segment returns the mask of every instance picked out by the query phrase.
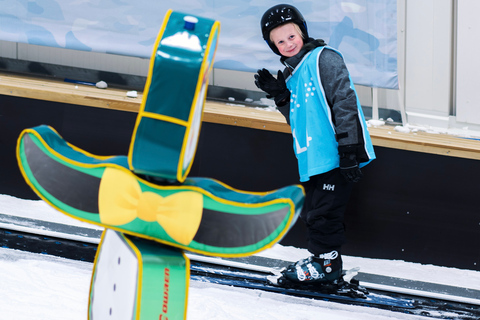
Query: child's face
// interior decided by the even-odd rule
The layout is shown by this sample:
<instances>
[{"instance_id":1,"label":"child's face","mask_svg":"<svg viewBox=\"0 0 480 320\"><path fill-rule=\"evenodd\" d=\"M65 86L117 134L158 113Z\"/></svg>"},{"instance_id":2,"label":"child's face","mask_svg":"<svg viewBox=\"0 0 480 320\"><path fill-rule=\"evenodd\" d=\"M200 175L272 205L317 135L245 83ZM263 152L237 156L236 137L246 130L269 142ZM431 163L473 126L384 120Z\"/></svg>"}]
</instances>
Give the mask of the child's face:
<instances>
[{"instance_id":1,"label":"child's face","mask_svg":"<svg viewBox=\"0 0 480 320\"><path fill-rule=\"evenodd\" d=\"M270 38L277 48L279 50L280 54L286 57L291 57L295 55L299 52L303 45L303 39L301 35L298 30L293 23L288 23L280 26L274 29L270 33Z\"/></svg>"}]
</instances>

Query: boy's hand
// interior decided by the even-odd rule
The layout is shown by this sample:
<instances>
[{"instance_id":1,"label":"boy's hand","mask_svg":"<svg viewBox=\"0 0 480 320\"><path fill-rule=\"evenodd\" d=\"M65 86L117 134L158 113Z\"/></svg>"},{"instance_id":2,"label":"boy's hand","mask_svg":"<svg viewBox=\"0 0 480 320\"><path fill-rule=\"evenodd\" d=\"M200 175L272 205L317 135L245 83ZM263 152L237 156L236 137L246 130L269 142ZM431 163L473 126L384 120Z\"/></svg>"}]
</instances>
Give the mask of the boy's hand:
<instances>
[{"instance_id":1,"label":"boy's hand","mask_svg":"<svg viewBox=\"0 0 480 320\"><path fill-rule=\"evenodd\" d=\"M265 69L257 70L257 74L254 75L255 79L255 83L258 88L264 91L268 94L266 98L274 98L275 102L278 106L284 105L289 97L290 93L286 86L285 80L283 74L279 69L276 80L273 76L269 71Z\"/></svg>"},{"instance_id":2,"label":"boy's hand","mask_svg":"<svg viewBox=\"0 0 480 320\"><path fill-rule=\"evenodd\" d=\"M341 173L347 181L352 182L356 182L360 181L364 174L360 170L358 162L356 158L355 147L353 146L339 146L340 163L340 167Z\"/></svg>"}]
</instances>

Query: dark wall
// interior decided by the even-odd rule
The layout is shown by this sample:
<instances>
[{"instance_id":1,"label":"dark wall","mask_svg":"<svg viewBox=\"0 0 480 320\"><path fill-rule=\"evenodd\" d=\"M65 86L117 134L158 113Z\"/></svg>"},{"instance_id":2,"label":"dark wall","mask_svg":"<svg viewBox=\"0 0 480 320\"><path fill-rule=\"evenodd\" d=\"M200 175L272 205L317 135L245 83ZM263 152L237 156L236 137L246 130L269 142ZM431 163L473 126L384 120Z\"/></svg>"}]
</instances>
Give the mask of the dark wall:
<instances>
[{"instance_id":1,"label":"dark wall","mask_svg":"<svg viewBox=\"0 0 480 320\"><path fill-rule=\"evenodd\" d=\"M355 185L346 215L347 243L342 250L348 255L376 258L395 259L476 270L480 270L480 208L478 182L480 178L480 161L385 148L375 147L377 159L363 169L364 178ZM241 189L255 191L264 191L292 184L298 183L297 165L292 149L291 135L244 128L207 124L203 129L194 169L196 175L213 177ZM303 224L300 220L280 243L306 248L306 232Z\"/></svg>"},{"instance_id":2,"label":"dark wall","mask_svg":"<svg viewBox=\"0 0 480 320\"><path fill-rule=\"evenodd\" d=\"M135 113L112 111L105 109L64 104L38 100L33 100L0 95L0 194L6 194L27 199L39 199L26 184L18 168L16 160L16 146L17 140L22 130L43 124L50 125L68 142L91 153L99 155L114 155L127 154L130 140L136 117Z\"/></svg>"},{"instance_id":3,"label":"dark wall","mask_svg":"<svg viewBox=\"0 0 480 320\"><path fill-rule=\"evenodd\" d=\"M369 257L396 259L476 270L480 270L480 210L478 180L480 182L480 161L385 148L375 148L378 159L365 169L366 179L358 184L350 203L347 220L349 242L346 253Z\"/></svg>"},{"instance_id":4,"label":"dark wall","mask_svg":"<svg viewBox=\"0 0 480 320\"><path fill-rule=\"evenodd\" d=\"M376 147L377 159L364 169L364 179L355 186L346 216L348 242L344 248L344 254L376 258L396 259L476 270L480 270L480 213L476 183L480 178L480 161ZM15 159L16 140L23 129L42 124L51 125L70 143L94 154L103 155L127 155L136 114L125 112L4 96L0 96L0 194L7 194L22 198L37 199L22 178ZM204 123L195 160L190 175L215 178L235 188L250 191L267 191L298 182L296 162L292 149L292 140L289 134L215 124ZM281 242L285 245L306 247L305 228L300 220Z\"/></svg>"},{"instance_id":5,"label":"dark wall","mask_svg":"<svg viewBox=\"0 0 480 320\"><path fill-rule=\"evenodd\" d=\"M249 191L267 191L298 183L297 162L292 150L293 145L291 135L268 131L208 123L203 123L195 160L190 175L215 178L237 189Z\"/></svg>"}]
</instances>

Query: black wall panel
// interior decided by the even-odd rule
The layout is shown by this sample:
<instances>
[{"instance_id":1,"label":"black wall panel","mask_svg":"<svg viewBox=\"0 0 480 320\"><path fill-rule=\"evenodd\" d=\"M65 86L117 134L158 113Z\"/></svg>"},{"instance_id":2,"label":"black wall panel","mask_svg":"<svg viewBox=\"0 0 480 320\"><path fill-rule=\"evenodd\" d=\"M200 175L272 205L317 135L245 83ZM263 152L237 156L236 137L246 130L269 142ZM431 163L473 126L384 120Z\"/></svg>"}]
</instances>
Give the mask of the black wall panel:
<instances>
[{"instance_id":1,"label":"black wall panel","mask_svg":"<svg viewBox=\"0 0 480 320\"><path fill-rule=\"evenodd\" d=\"M348 243L344 246L344 254L375 258L396 259L476 270L480 270L480 211L478 182L480 178L480 161L376 147L377 159L364 169L364 179L355 185L346 216L346 222ZM23 129L42 124L51 125L70 143L94 154L103 155L127 155L136 114L127 112L49 102L0 95L0 193L28 199L38 199L22 178L17 165L15 155L16 140ZM292 149L292 140L289 134L208 123L204 123L202 129L196 156L190 175L215 178L237 189L249 191L267 191L298 182L297 165ZM305 228L300 220L281 242L285 245L306 247Z\"/></svg>"}]
</instances>

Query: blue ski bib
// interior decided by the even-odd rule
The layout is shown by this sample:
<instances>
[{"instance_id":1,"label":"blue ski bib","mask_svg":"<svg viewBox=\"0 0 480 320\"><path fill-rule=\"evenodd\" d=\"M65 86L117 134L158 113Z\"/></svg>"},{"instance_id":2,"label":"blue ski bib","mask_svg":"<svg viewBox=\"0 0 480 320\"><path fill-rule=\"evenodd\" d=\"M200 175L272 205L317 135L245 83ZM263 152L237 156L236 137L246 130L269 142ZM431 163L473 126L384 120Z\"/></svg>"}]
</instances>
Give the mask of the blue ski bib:
<instances>
[{"instance_id":1,"label":"blue ski bib","mask_svg":"<svg viewBox=\"0 0 480 320\"><path fill-rule=\"evenodd\" d=\"M291 93L290 108L290 122L294 143L294 149L298 162L300 181L308 181L310 176L321 174L339 167L338 144L336 140L335 131L331 111L326 99L318 68L320 54L326 47L319 47L308 53L298 65L286 82L287 86ZM361 107L357 98L357 106L365 143L365 148L371 162L375 157L373 149ZM342 54L332 48L327 48L335 51L343 58ZM350 79L351 88L355 91L353 83ZM364 166L369 162L360 164Z\"/></svg>"}]
</instances>

